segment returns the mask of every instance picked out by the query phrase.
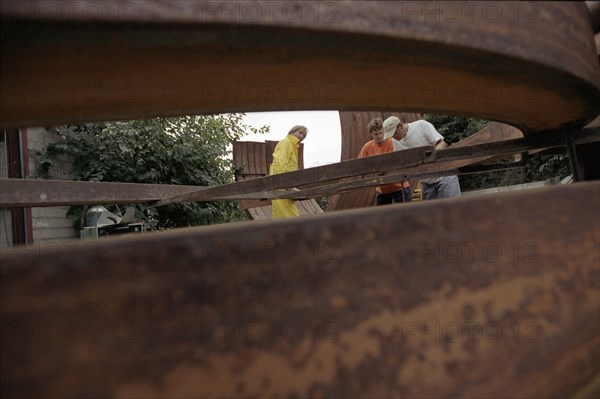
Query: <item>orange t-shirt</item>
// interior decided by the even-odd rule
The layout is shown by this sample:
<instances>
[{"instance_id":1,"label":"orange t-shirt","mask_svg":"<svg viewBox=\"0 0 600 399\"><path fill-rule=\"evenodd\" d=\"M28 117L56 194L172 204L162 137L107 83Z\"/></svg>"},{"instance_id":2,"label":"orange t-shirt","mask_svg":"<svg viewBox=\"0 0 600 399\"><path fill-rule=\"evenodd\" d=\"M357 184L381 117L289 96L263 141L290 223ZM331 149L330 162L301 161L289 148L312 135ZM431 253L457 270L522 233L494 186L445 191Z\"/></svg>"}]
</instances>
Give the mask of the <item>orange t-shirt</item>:
<instances>
[{"instance_id":1,"label":"orange t-shirt","mask_svg":"<svg viewBox=\"0 0 600 399\"><path fill-rule=\"evenodd\" d=\"M388 153L394 151L392 138L387 138L380 147L372 140L366 143L361 150L358 156L360 158ZM376 191L385 194L401 190L408 185L404 183L394 183L377 187Z\"/></svg>"}]
</instances>

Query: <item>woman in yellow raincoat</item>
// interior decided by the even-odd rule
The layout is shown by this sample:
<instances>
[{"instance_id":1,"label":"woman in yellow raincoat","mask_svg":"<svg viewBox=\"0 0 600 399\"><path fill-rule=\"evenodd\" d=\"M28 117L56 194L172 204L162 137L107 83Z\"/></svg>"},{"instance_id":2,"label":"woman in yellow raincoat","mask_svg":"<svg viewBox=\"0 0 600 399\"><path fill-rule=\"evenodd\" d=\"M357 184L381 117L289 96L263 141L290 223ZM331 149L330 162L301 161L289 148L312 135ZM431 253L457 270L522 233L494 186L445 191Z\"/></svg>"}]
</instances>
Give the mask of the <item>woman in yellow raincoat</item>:
<instances>
[{"instance_id":1,"label":"woman in yellow raincoat","mask_svg":"<svg viewBox=\"0 0 600 399\"><path fill-rule=\"evenodd\" d=\"M270 168L270 175L289 172L298 170L298 153L299 143L306 137L308 129L305 126L297 125L291 128L287 136L277 144L273 153L273 161ZM272 215L274 219L299 216L299 211L293 200L287 199L280 199L276 200L272 200Z\"/></svg>"}]
</instances>

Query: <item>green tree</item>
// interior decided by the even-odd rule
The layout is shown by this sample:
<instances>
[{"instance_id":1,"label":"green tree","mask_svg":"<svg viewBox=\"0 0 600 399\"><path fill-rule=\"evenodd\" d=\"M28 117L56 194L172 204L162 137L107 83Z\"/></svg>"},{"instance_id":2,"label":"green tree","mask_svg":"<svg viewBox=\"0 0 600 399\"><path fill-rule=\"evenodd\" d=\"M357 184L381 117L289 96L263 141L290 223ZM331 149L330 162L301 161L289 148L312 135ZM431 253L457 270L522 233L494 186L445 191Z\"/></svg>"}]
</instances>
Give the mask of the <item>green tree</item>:
<instances>
[{"instance_id":1,"label":"green tree","mask_svg":"<svg viewBox=\"0 0 600 399\"><path fill-rule=\"evenodd\" d=\"M444 139L447 143L452 144L464 139L486 127L490 122L490 121L472 118L442 115L424 114L423 118L434 125L437 131L444 136Z\"/></svg>"},{"instance_id":2,"label":"green tree","mask_svg":"<svg viewBox=\"0 0 600 399\"><path fill-rule=\"evenodd\" d=\"M58 141L48 146L45 152L41 154L40 173L44 177L53 166L53 162L62 154L70 155L74 165L72 176L73 180L211 186L233 182L235 167L230 155L232 142L241 138L249 130L255 133L266 133L269 127L257 129L241 124L242 114L226 114L224 115L172 117L120 122L110 122L58 127L55 131L59 137ZM140 215L152 226L160 229L220 223L245 219L236 201L220 201L216 202L195 202L174 204L153 208L136 205ZM70 212L77 218L81 211L81 207L73 207Z\"/></svg>"}]
</instances>

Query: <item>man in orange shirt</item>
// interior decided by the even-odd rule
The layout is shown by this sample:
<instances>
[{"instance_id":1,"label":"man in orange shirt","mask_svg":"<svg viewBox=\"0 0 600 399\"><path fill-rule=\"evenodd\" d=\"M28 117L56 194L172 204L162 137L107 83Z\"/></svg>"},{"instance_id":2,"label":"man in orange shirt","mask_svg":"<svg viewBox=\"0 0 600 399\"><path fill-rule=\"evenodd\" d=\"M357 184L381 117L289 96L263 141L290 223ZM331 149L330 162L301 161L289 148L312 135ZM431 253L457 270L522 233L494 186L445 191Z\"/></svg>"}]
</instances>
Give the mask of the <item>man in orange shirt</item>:
<instances>
[{"instance_id":1,"label":"man in orange shirt","mask_svg":"<svg viewBox=\"0 0 600 399\"><path fill-rule=\"evenodd\" d=\"M368 125L369 132L373 138L363 146L358 156L358 158L383 154L394 151L393 144L393 140L390 138L384 140L383 123L382 119L378 118L373 118ZM412 201L412 194L408 180L403 182L385 185L377 187L376 205L383 205L393 203L408 202Z\"/></svg>"}]
</instances>

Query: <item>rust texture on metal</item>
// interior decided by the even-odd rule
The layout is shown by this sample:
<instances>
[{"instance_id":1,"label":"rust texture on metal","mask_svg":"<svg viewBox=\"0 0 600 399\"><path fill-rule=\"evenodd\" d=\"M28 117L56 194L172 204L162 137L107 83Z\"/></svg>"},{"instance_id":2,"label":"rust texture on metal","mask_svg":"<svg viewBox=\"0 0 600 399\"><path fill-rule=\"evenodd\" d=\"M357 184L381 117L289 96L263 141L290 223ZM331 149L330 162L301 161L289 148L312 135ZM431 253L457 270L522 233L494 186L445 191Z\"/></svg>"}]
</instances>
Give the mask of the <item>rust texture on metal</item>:
<instances>
[{"instance_id":1,"label":"rust texture on metal","mask_svg":"<svg viewBox=\"0 0 600 399\"><path fill-rule=\"evenodd\" d=\"M596 1L586 1L586 4L590 13L592 24L593 30L595 33L600 32L600 3Z\"/></svg>"},{"instance_id":2,"label":"rust texture on metal","mask_svg":"<svg viewBox=\"0 0 600 399\"><path fill-rule=\"evenodd\" d=\"M402 172L410 176L421 177L432 173L441 175L454 174L453 171L460 172L462 168L504 158L508 155L528 151L536 148L543 149L562 147L566 145L562 131L558 130L529 135L522 138L517 138L522 136L521 132L517 129L504 124L492 123L476 134L464 140L436 153L436 161L429 165L422 165L406 169ZM600 131L596 129L583 129L574 134L573 140L580 144L599 141L600 137Z\"/></svg>"},{"instance_id":3,"label":"rust texture on metal","mask_svg":"<svg viewBox=\"0 0 600 399\"><path fill-rule=\"evenodd\" d=\"M117 204L150 203L165 198L199 190L200 186L158 184L126 183L98 182L58 180L23 179L0 179L0 208L11 207L38 207L47 206L70 205Z\"/></svg>"},{"instance_id":4,"label":"rust texture on metal","mask_svg":"<svg viewBox=\"0 0 600 399\"><path fill-rule=\"evenodd\" d=\"M4 0L2 9L1 128L8 128L171 115L226 112L305 109L378 110L400 110L465 115L506 122L527 132L558 128L566 124L582 125L595 117L600 103L600 76L590 17L585 3L567 2L522 3L534 8L525 12L518 3L490 2L465 3L460 22L441 16L441 10L428 11L426 3L366 2L331 2L329 11L319 2L277 2L277 11L259 13L256 18L244 18L244 9L267 7L271 2L236 2L232 12L230 2L209 2L225 12L202 11L204 2L152 1L100 2L98 14L56 11L74 6L72 2L27 2ZM291 22L289 12L298 17ZM494 19L487 15L493 8ZM433 7L444 7L441 1Z\"/></svg>"},{"instance_id":5,"label":"rust texture on metal","mask_svg":"<svg viewBox=\"0 0 600 399\"><path fill-rule=\"evenodd\" d=\"M496 160L535 148L552 148L566 146L564 135L559 131L533 134L523 138L510 138L522 136L518 130L507 125L492 123L480 132L446 149L438 151L432 156L425 157L427 162L422 164L417 161L427 150L400 152L360 159L314 168L303 174L299 171L278 175L274 185L273 178L259 175L258 171L266 170L266 166L253 165L245 175L244 169L237 174L241 181L223 186L207 187L147 184L10 179L0 179L0 208L32 206L46 206L107 203L166 203L193 201L232 200L247 199L251 202L244 202L244 209L269 205L267 201L256 202L262 199L287 198L301 200L299 205L303 215L322 212L316 201L303 199L340 192L351 191L409 179L413 180L440 175L460 174L462 168ZM571 132L572 142L593 143L600 141L600 129L594 128ZM246 162L258 159L263 151L252 142L248 149L259 151L253 156L246 156ZM271 212L254 212L251 218L263 218ZM362 177L352 178L358 170L363 170ZM235 147L238 151L245 146L238 143ZM464 173L472 173L473 169L465 169ZM244 177L253 177L251 183Z\"/></svg>"},{"instance_id":6,"label":"rust texture on metal","mask_svg":"<svg viewBox=\"0 0 600 399\"><path fill-rule=\"evenodd\" d=\"M592 397L598 393L600 301L600 182L590 182L525 191L338 212L289 220L233 224L103 240L51 242L0 251L0 396L5 397L516 397ZM471 158L557 145L558 129L578 129L597 116L600 105L600 74L590 15L584 2L463 2L459 21L442 13L443 2L310 2L4 1L1 8L0 128L9 128L202 113L304 109L401 110L472 116L505 122L519 128L526 137L509 143L476 143L477 153L465 144L430 155L387 154L368 160L348 160L323 171L326 182L366 173L423 173L431 170L415 165L439 156L445 168ZM236 194L256 193L261 184L271 191L299 183L312 191L319 183L302 173L237 182ZM233 195L231 185L176 200Z\"/></svg>"},{"instance_id":7,"label":"rust texture on metal","mask_svg":"<svg viewBox=\"0 0 600 399\"><path fill-rule=\"evenodd\" d=\"M464 198L331 213L286 221L234 224L126 238L58 243L0 252L1 348L2 397L420 397L567 397L598 375L600 304L599 267L600 225L594 216L600 212L600 182L593 182L471 198Z\"/></svg>"},{"instance_id":8,"label":"rust texture on metal","mask_svg":"<svg viewBox=\"0 0 600 399\"><path fill-rule=\"evenodd\" d=\"M180 195L156 202L156 206L177 202L210 200L215 199L226 199L255 198L255 192L266 192L266 199L272 194L266 191L286 189L293 187L309 187L349 177L372 173L379 173L384 170L389 172L400 171L405 168L435 161L435 151L433 146L425 146L397 152L390 153L377 156L351 160L332 164L314 167L307 170L302 170L267 176L262 178L241 181L224 185L205 188L189 193Z\"/></svg>"},{"instance_id":9,"label":"rust texture on metal","mask_svg":"<svg viewBox=\"0 0 600 399\"><path fill-rule=\"evenodd\" d=\"M280 198L297 199L322 196L338 192L348 191L406 180L453 174L457 173L460 167L493 160L539 148L545 149L566 146L562 131L542 132L515 139L503 139L521 134L518 130L505 125L496 126L492 125L481 131L481 137L475 137L463 145L457 145L435 152L431 157L427 156L425 163L417 160L428 154L429 150L419 153L413 149L327 165L306 171L302 180L293 181L299 173L295 172L278 175L282 184L279 189L274 189L269 186L273 176L252 180L252 186L239 187L239 183L192 192L158 202L157 204L195 200L228 199L237 199L241 198L256 199L267 198L276 199ZM572 131L573 141L586 142L594 142L600 139L597 129ZM500 141L485 141L489 136ZM359 177L356 170L363 170ZM419 147L424 150L428 147Z\"/></svg>"}]
</instances>

